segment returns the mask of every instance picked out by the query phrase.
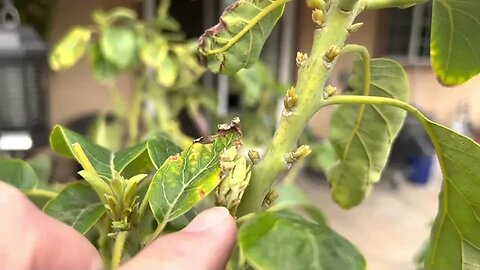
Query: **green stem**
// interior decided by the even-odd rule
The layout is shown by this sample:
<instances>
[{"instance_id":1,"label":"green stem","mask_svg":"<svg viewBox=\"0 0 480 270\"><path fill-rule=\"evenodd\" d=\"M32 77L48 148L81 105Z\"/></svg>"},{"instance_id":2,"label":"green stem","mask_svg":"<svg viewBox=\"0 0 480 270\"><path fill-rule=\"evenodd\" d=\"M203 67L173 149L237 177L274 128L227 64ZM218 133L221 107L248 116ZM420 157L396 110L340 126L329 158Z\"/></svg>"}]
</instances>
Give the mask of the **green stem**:
<instances>
[{"instance_id":1,"label":"green stem","mask_svg":"<svg viewBox=\"0 0 480 270\"><path fill-rule=\"evenodd\" d=\"M116 237L112 252L111 269L114 270L118 269L122 256L126 240L128 235L128 231L122 231L121 233L120 231Z\"/></svg>"},{"instance_id":2,"label":"green stem","mask_svg":"<svg viewBox=\"0 0 480 270\"><path fill-rule=\"evenodd\" d=\"M133 145L137 142L138 138L139 130L139 120L141 115L143 98L143 81L141 78L136 84L133 95L132 109L131 110L127 117L129 125L128 124L129 145Z\"/></svg>"},{"instance_id":3,"label":"green stem","mask_svg":"<svg viewBox=\"0 0 480 270\"><path fill-rule=\"evenodd\" d=\"M162 233L165 228L167 224L167 219L163 219L165 220L161 222L163 223L158 224L157 228L156 229L148 238L143 245L144 246L146 246L153 242L154 240L158 238L161 233Z\"/></svg>"},{"instance_id":4,"label":"green stem","mask_svg":"<svg viewBox=\"0 0 480 270\"><path fill-rule=\"evenodd\" d=\"M323 88L329 76L334 63L326 63L322 56L333 46L342 48L348 35L348 29L358 14L364 7L359 3L352 12L343 12L337 5L330 8L326 18L326 24L324 28L317 29L314 34L314 39L310 56L305 64L299 71L296 89L299 98L297 107L293 108L293 113L289 115L283 115L267 152L259 164L255 166L249 186L248 186L238 210L239 215L243 215L261 210L263 200L279 174L287 169L287 164L284 159L285 155L294 149L301 134L311 118L318 110L324 102L323 95Z\"/></svg>"},{"instance_id":5,"label":"green stem","mask_svg":"<svg viewBox=\"0 0 480 270\"><path fill-rule=\"evenodd\" d=\"M99 252L103 260L105 269L110 269L110 257L111 257L108 251L109 247L108 243L109 237L107 236L109 232L111 221L107 214L102 218L102 222L97 224L97 227L99 234L98 242Z\"/></svg>"},{"instance_id":6,"label":"green stem","mask_svg":"<svg viewBox=\"0 0 480 270\"><path fill-rule=\"evenodd\" d=\"M51 199L55 198L58 194L58 193L52 191L39 189L32 189L30 190L24 190L25 195L30 196L40 196L45 197L49 199Z\"/></svg>"},{"instance_id":7,"label":"green stem","mask_svg":"<svg viewBox=\"0 0 480 270\"><path fill-rule=\"evenodd\" d=\"M347 96L336 96L332 97L325 102L322 106L323 107L331 105L346 104L353 104L376 105L387 105L403 109L415 116L429 134L429 136L431 132L430 122L419 110L407 103L396 99L384 97L368 96L361 96L349 95Z\"/></svg>"},{"instance_id":8,"label":"green stem","mask_svg":"<svg viewBox=\"0 0 480 270\"><path fill-rule=\"evenodd\" d=\"M255 213L250 213L248 214L247 214L238 218L237 220L236 218L236 223L240 225L241 224L247 221L255 216Z\"/></svg>"},{"instance_id":9,"label":"green stem","mask_svg":"<svg viewBox=\"0 0 480 270\"><path fill-rule=\"evenodd\" d=\"M157 13L160 20L166 19L166 18L168 14L169 9L171 5L171 0L161 0L159 4L158 11Z\"/></svg>"},{"instance_id":10,"label":"green stem","mask_svg":"<svg viewBox=\"0 0 480 270\"><path fill-rule=\"evenodd\" d=\"M341 54L354 53L355 53L359 54L362 60L363 66L364 75L363 86L363 94L364 96L368 96L370 92L370 79L371 75L370 62L370 55L366 47L359 45L352 44L348 44L342 48Z\"/></svg>"},{"instance_id":11,"label":"green stem","mask_svg":"<svg viewBox=\"0 0 480 270\"><path fill-rule=\"evenodd\" d=\"M366 3L366 9L370 10L375 9L381 9L397 7L400 8L405 8L409 7L429 1L427 0L368 0Z\"/></svg>"},{"instance_id":12,"label":"green stem","mask_svg":"<svg viewBox=\"0 0 480 270\"><path fill-rule=\"evenodd\" d=\"M150 89L153 95L154 99L157 118L157 122L159 130L169 137L172 141L178 145L183 149L187 148L192 143L193 139L183 133L180 128L179 125L172 114L168 102L165 89L158 89Z\"/></svg>"}]
</instances>

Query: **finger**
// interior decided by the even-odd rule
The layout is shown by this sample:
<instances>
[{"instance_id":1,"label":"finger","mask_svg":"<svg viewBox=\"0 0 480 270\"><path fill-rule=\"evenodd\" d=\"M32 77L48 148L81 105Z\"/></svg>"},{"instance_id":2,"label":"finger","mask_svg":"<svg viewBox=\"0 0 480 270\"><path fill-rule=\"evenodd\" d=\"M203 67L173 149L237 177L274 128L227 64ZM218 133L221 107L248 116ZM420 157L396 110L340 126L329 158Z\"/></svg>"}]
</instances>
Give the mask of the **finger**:
<instances>
[{"instance_id":1,"label":"finger","mask_svg":"<svg viewBox=\"0 0 480 270\"><path fill-rule=\"evenodd\" d=\"M1 241L0 250L0 269L8 269L25 270L29 269L42 270L88 269L97 270L102 268L101 260L95 248L87 239L70 227L46 215L40 211L18 190L11 186L4 183L0 182L0 209L2 209L2 215L0 223L0 237Z\"/></svg>"},{"instance_id":2,"label":"finger","mask_svg":"<svg viewBox=\"0 0 480 270\"><path fill-rule=\"evenodd\" d=\"M220 207L216 207L203 212L194 219L186 228L181 231L167 235L157 240L142 251L122 268L122 270L152 269L179 270L216 270L224 269L229 257L235 241L236 233L236 225L234 220L230 215L227 209Z\"/></svg>"}]
</instances>

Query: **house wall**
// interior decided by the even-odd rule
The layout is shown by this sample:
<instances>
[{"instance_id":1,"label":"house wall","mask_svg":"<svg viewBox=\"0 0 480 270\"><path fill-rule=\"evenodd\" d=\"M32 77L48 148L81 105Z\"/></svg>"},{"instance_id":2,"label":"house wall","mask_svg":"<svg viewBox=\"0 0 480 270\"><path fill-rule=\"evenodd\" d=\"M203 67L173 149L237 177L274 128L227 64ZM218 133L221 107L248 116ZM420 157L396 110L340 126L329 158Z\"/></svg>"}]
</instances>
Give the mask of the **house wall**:
<instances>
[{"instance_id":1,"label":"house wall","mask_svg":"<svg viewBox=\"0 0 480 270\"><path fill-rule=\"evenodd\" d=\"M110 106L109 101L110 99L107 87L98 83L92 76L91 69L89 62L85 57L73 67L67 70L56 73L52 72L50 78L50 120L51 124L55 124L59 123L63 124L86 115L97 112ZM81 1L57 0L52 17L52 28L50 34L49 43L53 46L73 25L87 25L92 24L90 17L91 12L95 9L108 9L118 6L133 7L136 1L132 0L85 0ZM132 79L127 76L121 76L118 81L118 85L122 93L127 97L130 95L130 91L132 84Z\"/></svg>"},{"instance_id":2,"label":"house wall","mask_svg":"<svg viewBox=\"0 0 480 270\"><path fill-rule=\"evenodd\" d=\"M445 125L449 126L456 116L458 111L458 106L465 103L469 105L469 114L470 118L477 127L480 123L480 106L475 106L480 103L480 76L459 87L449 88L442 86L436 79L434 74L431 69L430 65L420 64L418 65L404 65L410 81L410 102L430 115L437 121ZM360 15L356 21L366 23L358 32L352 34L346 42L359 44L368 48L373 58L382 56L385 46L385 23L383 15L381 11L367 11ZM299 16L300 20L298 25L297 32L299 36L297 47L299 51L308 52L310 49L314 28L310 18L311 11L303 5L299 10ZM334 70L332 71L331 84L336 86L340 89L346 85L346 79L351 69L352 55L340 58ZM311 121L310 126L315 133L320 137L324 137L328 136L330 119L333 108L326 108L318 112Z\"/></svg>"}]
</instances>

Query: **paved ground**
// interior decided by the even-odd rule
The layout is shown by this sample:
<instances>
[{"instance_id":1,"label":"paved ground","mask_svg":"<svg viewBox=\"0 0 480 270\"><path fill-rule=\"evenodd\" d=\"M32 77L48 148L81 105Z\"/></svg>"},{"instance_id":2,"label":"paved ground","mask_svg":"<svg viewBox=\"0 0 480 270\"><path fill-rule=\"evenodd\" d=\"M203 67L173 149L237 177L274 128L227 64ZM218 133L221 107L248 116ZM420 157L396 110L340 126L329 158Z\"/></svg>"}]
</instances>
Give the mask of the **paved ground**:
<instances>
[{"instance_id":1,"label":"paved ground","mask_svg":"<svg viewBox=\"0 0 480 270\"><path fill-rule=\"evenodd\" d=\"M440 170L436 167L428 185L424 186L416 186L403 182L395 189L387 183L377 185L370 197L361 205L351 210L343 210L331 201L327 185L315 179L306 179L299 182L309 196L326 214L332 227L356 245L366 257L369 270L415 270L414 258L429 235L430 227L429 225L434 218L437 210L437 201L441 180Z\"/></svg>"}]
</instances>

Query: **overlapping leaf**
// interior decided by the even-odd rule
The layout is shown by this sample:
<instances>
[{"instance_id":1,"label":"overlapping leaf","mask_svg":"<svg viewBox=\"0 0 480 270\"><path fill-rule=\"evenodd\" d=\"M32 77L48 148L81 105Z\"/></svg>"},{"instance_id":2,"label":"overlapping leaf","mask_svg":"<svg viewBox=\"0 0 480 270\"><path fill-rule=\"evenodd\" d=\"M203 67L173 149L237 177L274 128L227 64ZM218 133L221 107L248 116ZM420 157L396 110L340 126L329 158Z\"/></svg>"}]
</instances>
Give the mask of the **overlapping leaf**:
<instances>
[{"instance_id":1,"label":"overlapping leaf","mask_svg":"<svg viewBox=\"0 0 480 270\"><path fill-rule=\"evenodd\" d=\"M137 174L147 172L154 167L153 161L157 165L168 156L178 153L178 148L171 142L159 136L151 139L155 147L148 147L149 140L137 145L114 153L114 152L90 142L81 135L58 125L54 127L50 138L50 142L53 150L68 157L73 158L72 145L78 142L82 147L86 155L98 174L111 179L112 170L111 165L116 172L122 173L126 177L130 177ZM149 156L156 157L156 160L151 160Z\"/></svg>"},{"instance_id":2,"label":"overlapping leaf","mask_svg":"<svg viewBox=\"0 0 480 270\"><path fill-rule=\"evenodd\" d=\"M47 214L71 226L78 231L83 234L87 233L91 227L95 225L105 212L105 208L100 201L95 191L88 185L80 182L76 182L69 185L62 190L57 197L52 200L45 205L44 210Z\"/></svg>"},{"instance_id":3,"label":"overlapping leaf","mask_svg":"<svg viewBox=\"0 0 480 270\"><path fill-rule=\"evenodd\" d=\"M27 163L21 160L15 159L0 159L0 181L6 182L20 189L32 189L36 188L38 182L38 178L33 168Z\"/></svg>"},{"instance_id":4,"label":"overlapping leaf","mask_svg":"<svg viewBox=\"0 0 480 270\"><path fill-rule=\"evenodd\" d=\"M180 154L168 158L159 169L153 178L147 193L150 206L159 224L165 223L178 217L187 212L214 189L220 183L220 155L224 149L229 147L238 140L240 135L237 128L233 127L227 131L223 131L215 136L204 138L199 141L194 143Z\"/></svg>"},{"instance_id":5,"label":"overlapping leaf","mask_svg":"<svg viewBox=\"0 0 480 270\"><path fill-rule=\"evenodd\" d=\"M229 6L221 16L219 24L207 30L202 36L199 41L199 50L201 55L211 71L228 74L232 74L243 68L247 68L254 64L259 57L264 44L276 23L283 13L284 7L287 0L238 0Z\"/></svg>"},{"instance_id":6,"label":"overlapping leaf","mask_svg":"<svg viewBox=\"0 0 480 270\"><path fill-rule=\"evenodd\" d=\"M480 54L479 50L480 46L480 17L480 1L476 0L434 0L433 5L431 41L431 52L432 64L435 72L440 81L444 84L450 86L458 85L463 83L480 73Z\"/></svg>"},{"instance_id":7,"label":"overlapping leaf","mask_svg":"<svg viewBox=\"0 0 480 270\"><path fill-rule=\"evenodd\" d=\"M322 270L330 270L334 269L349 270L356 270L365 269L365 261L363 257L353 245L344 238L336 233L324 224L313 223L292 215L282 213L264 212L251 219L240 228L238 240L241 249L248 263L258 270L265 270L269 269L282 270L305 270L309 269Z\"/></svg>"},{"instance_id":8,"label":"overlapping leaf","mask_svg":"<svg viewBox=\"0 0 480 270\"><path fill-rule=\"evenodd\" d=\"M328 180L332 186L332 195L334 199L341 207L350 208L360 203L369 193L373 184L378 181L387 160L392 143L399 131L406 115L404 111L394 107L374 105L340 105L333 116L331 133L329 138L337 154L339 161L328 173ZM408 81L405 73L400 65L392 60L382 59L372 59L371 65L370 96L376 96L389 97L405 101L408 97ZM354 72L350 84L354 91L353 94L362 95L364 91L363 86L363 72L360 61L354 64Z\"/></svg>"}]
</instances>

